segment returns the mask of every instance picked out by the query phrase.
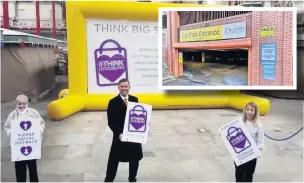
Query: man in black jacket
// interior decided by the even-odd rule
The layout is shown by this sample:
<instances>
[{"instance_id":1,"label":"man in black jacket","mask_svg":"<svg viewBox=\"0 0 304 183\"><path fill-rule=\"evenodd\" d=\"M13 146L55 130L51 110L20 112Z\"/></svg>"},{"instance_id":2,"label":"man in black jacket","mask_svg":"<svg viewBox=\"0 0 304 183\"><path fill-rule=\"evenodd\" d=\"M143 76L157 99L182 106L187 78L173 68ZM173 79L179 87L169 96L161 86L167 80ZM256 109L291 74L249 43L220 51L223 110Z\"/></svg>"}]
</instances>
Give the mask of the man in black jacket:
<instances>
[{"instance_id":1,"label":"man in black jacket","mask_svg":"<svg viewBox=\"0 0 304 183\"><path fill-rule=\"evenodd\" d=\"M121 141L124 127L124 123L126 114L127 106L128 101L134 102L138 102L138 98L134 96L129 95L130 84L128 80L124 79L121 79L118 84L118 87L120 94L109 101L107 111L108 124L110 128L113 132L113 137L107 167L105 182L113 182L115 178L119 162L129 162L129 182L136 182L137 180L136 178L139 165L139 162L143 157L142 147L140 143L136 143L124 142Z\"/></svg>"}]
</instances>

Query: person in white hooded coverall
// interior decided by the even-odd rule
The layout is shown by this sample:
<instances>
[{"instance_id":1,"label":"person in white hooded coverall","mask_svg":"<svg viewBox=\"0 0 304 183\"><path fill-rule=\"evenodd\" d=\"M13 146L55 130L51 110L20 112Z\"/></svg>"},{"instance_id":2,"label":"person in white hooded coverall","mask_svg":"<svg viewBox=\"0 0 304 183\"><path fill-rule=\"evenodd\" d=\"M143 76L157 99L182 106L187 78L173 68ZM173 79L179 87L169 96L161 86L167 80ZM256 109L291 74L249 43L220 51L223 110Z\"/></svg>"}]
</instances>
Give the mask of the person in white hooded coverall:
<instances>
[{"instance_id":1,"label":"person in white hooded coverall","mask_svg":"<svg viewBox=\"0 0 304 183\"><path fill-rule=\"evenodd\" d=\"M28 108L28 97L24 95L18 95L15 102L16 105L16 109L10 113L8 117L4 126L4 128L9 138L10 138L11 132L11 123L23 115L29 116L39 120L40 122L40 126L41 138L44 131L45 126L45 122L44 121L36 109ZM27 169L28 167L29 173L30 182L39 182L37 168L36 159L32 160L16 161L15 164L16 181L19 182L26 182Z\"/></svg>"}]
</instances>

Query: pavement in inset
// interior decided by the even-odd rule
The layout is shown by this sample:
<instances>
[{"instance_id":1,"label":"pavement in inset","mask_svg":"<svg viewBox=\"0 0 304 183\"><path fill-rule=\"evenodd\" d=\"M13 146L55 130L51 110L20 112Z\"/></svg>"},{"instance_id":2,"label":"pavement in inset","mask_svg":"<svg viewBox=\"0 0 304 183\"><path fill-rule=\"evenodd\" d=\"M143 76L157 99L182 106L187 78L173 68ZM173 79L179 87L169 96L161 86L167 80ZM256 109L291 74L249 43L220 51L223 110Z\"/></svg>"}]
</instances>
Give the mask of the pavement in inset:
<instances>
[{"instance_id":1,"label":"pavement in inset","mask_svg":"<svg viewBox=\"0 0 304 183\"><path fill-rule=\"evenodd\" d=\"M138 182L183 181L234 181L234 167L233 162L218 133L218 128L233 119L238 117L242 112L228 109L203 109L201 110L176 110L154 111L152 115L151 133L147 145L143 145L145 157L140 163ZM31 103L31 107L37 109L46 121L46 128L43 141L42 159L38 161L38 168L40 181L65 182L78 182L89 181L100 182L104 180L108 155L112 137L112 133L107 126L106 112L81 112L61 121L49 121L46 111L47 100L37 103ZM258 159L257 169L253 181L276 181L289 182L293 181L302 182L303 178L303 132L288 141L278 142L265 138L266 149L262 157ZM293 100L271 99L272 105L271 112L262 118L266 134L276 138L282 138L290 135L303 126L303 100ZM10 153L9 140L2 128L1 141L1 181L15 181L14 165L10 160ZM115 181L127 182L128 178L128 163L121 163ZM1 128L7 116L15 107L12 103L2 104Z\"/></svg>"},{"instance_id":2,"label":"pavement in inset","mask_svg":"<svg viewBox=\"0 0 304 183\"><path fill-rule=\"evenodd\" d=\"M183 63L183 67L184 75L177 78L172 75L168 70L168 65L166 61L163 61L162 70L163 75L162 78L162 84L165 86L248 86L248 71L247 67L243 66L232 65L213 63L186 62Z\"/></svg>"}]
</instances>

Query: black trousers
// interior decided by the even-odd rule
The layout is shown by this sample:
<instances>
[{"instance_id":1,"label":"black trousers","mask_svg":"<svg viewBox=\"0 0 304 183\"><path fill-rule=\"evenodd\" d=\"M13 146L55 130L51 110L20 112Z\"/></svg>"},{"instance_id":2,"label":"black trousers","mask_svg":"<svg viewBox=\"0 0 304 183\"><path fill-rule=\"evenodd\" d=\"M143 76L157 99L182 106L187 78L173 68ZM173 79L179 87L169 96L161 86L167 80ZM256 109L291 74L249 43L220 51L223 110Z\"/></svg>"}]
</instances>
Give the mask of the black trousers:
<instances>
[{"instance_id":1,"label":"black trousers","mask_svg":"<svg viewBox=\"0 0 304 183\"><path fill-rule=\"evenodd\" d=\"M119 163L119 161L114 159L110 157L109 158L107 166L106 176L104 182L113 182L116 176L117 171ZM137 180L136 178L139 165L139 161L133 161L129 162L129 179L128 177L129 182L136 182Z\"/></svg>"},{"instance_id":2,"label":"black trousers","mask_svg":"<svg viewBox=\"0 0 304 183\"><path fill-rule=\"evenodd\" d=\"M36 159L34 160L16 161L15 163L16 181L19 182L26 182L27 174L27 167L29 171L30 182L39 182L38 177L37 166L36 162L38 161Z\"/></svg>"},{"instance_id":3,"label":"black trousers","mask_svg":"<svg viewBox=\"0 0 304 183\"><path fill-rule=\"evenodd\" d=\"M246 163L239 166L235 166L237 165L234 163L235 167L235 174L236 182L252 182L253 180L253 175L255 171L257 160L258 159L254 159Z\"/></svg>"}]
</instances>

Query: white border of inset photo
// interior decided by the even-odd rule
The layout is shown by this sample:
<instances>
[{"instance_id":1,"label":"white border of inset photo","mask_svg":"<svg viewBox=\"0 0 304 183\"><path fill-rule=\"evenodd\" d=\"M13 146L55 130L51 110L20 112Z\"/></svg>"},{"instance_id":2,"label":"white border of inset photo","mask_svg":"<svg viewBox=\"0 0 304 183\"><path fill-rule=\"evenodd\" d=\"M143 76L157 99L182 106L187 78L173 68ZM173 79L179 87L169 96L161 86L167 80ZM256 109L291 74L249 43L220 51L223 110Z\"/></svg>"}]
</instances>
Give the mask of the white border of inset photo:
<instances>
[{"instance_id":1,"label":"white border of inset photo","mask_svg":"<svg viewBox=\"0 0 304 183\"><path fill-rule=\"evenodd\" d=\"M274 8L266 7L223 7L209 8L201 7L197 8L197 7L178 8L172 7L174 8L159 8L158 15L158 25L159 29L158 34L158 52L159 56L158 65L159 63L158 75L159 89L162 90L296 90L297 88L297 35L296 22L297 18L296 9L295 7ZM293 73L293 80L292 78L293 86L164 86L162 81L163 77L162 64L163 60L162 49L162 17L163 13L168 11L293 11L293 31L292 35L293 49L293 63L292 67Z\"/></svg>"}]
</instances>

